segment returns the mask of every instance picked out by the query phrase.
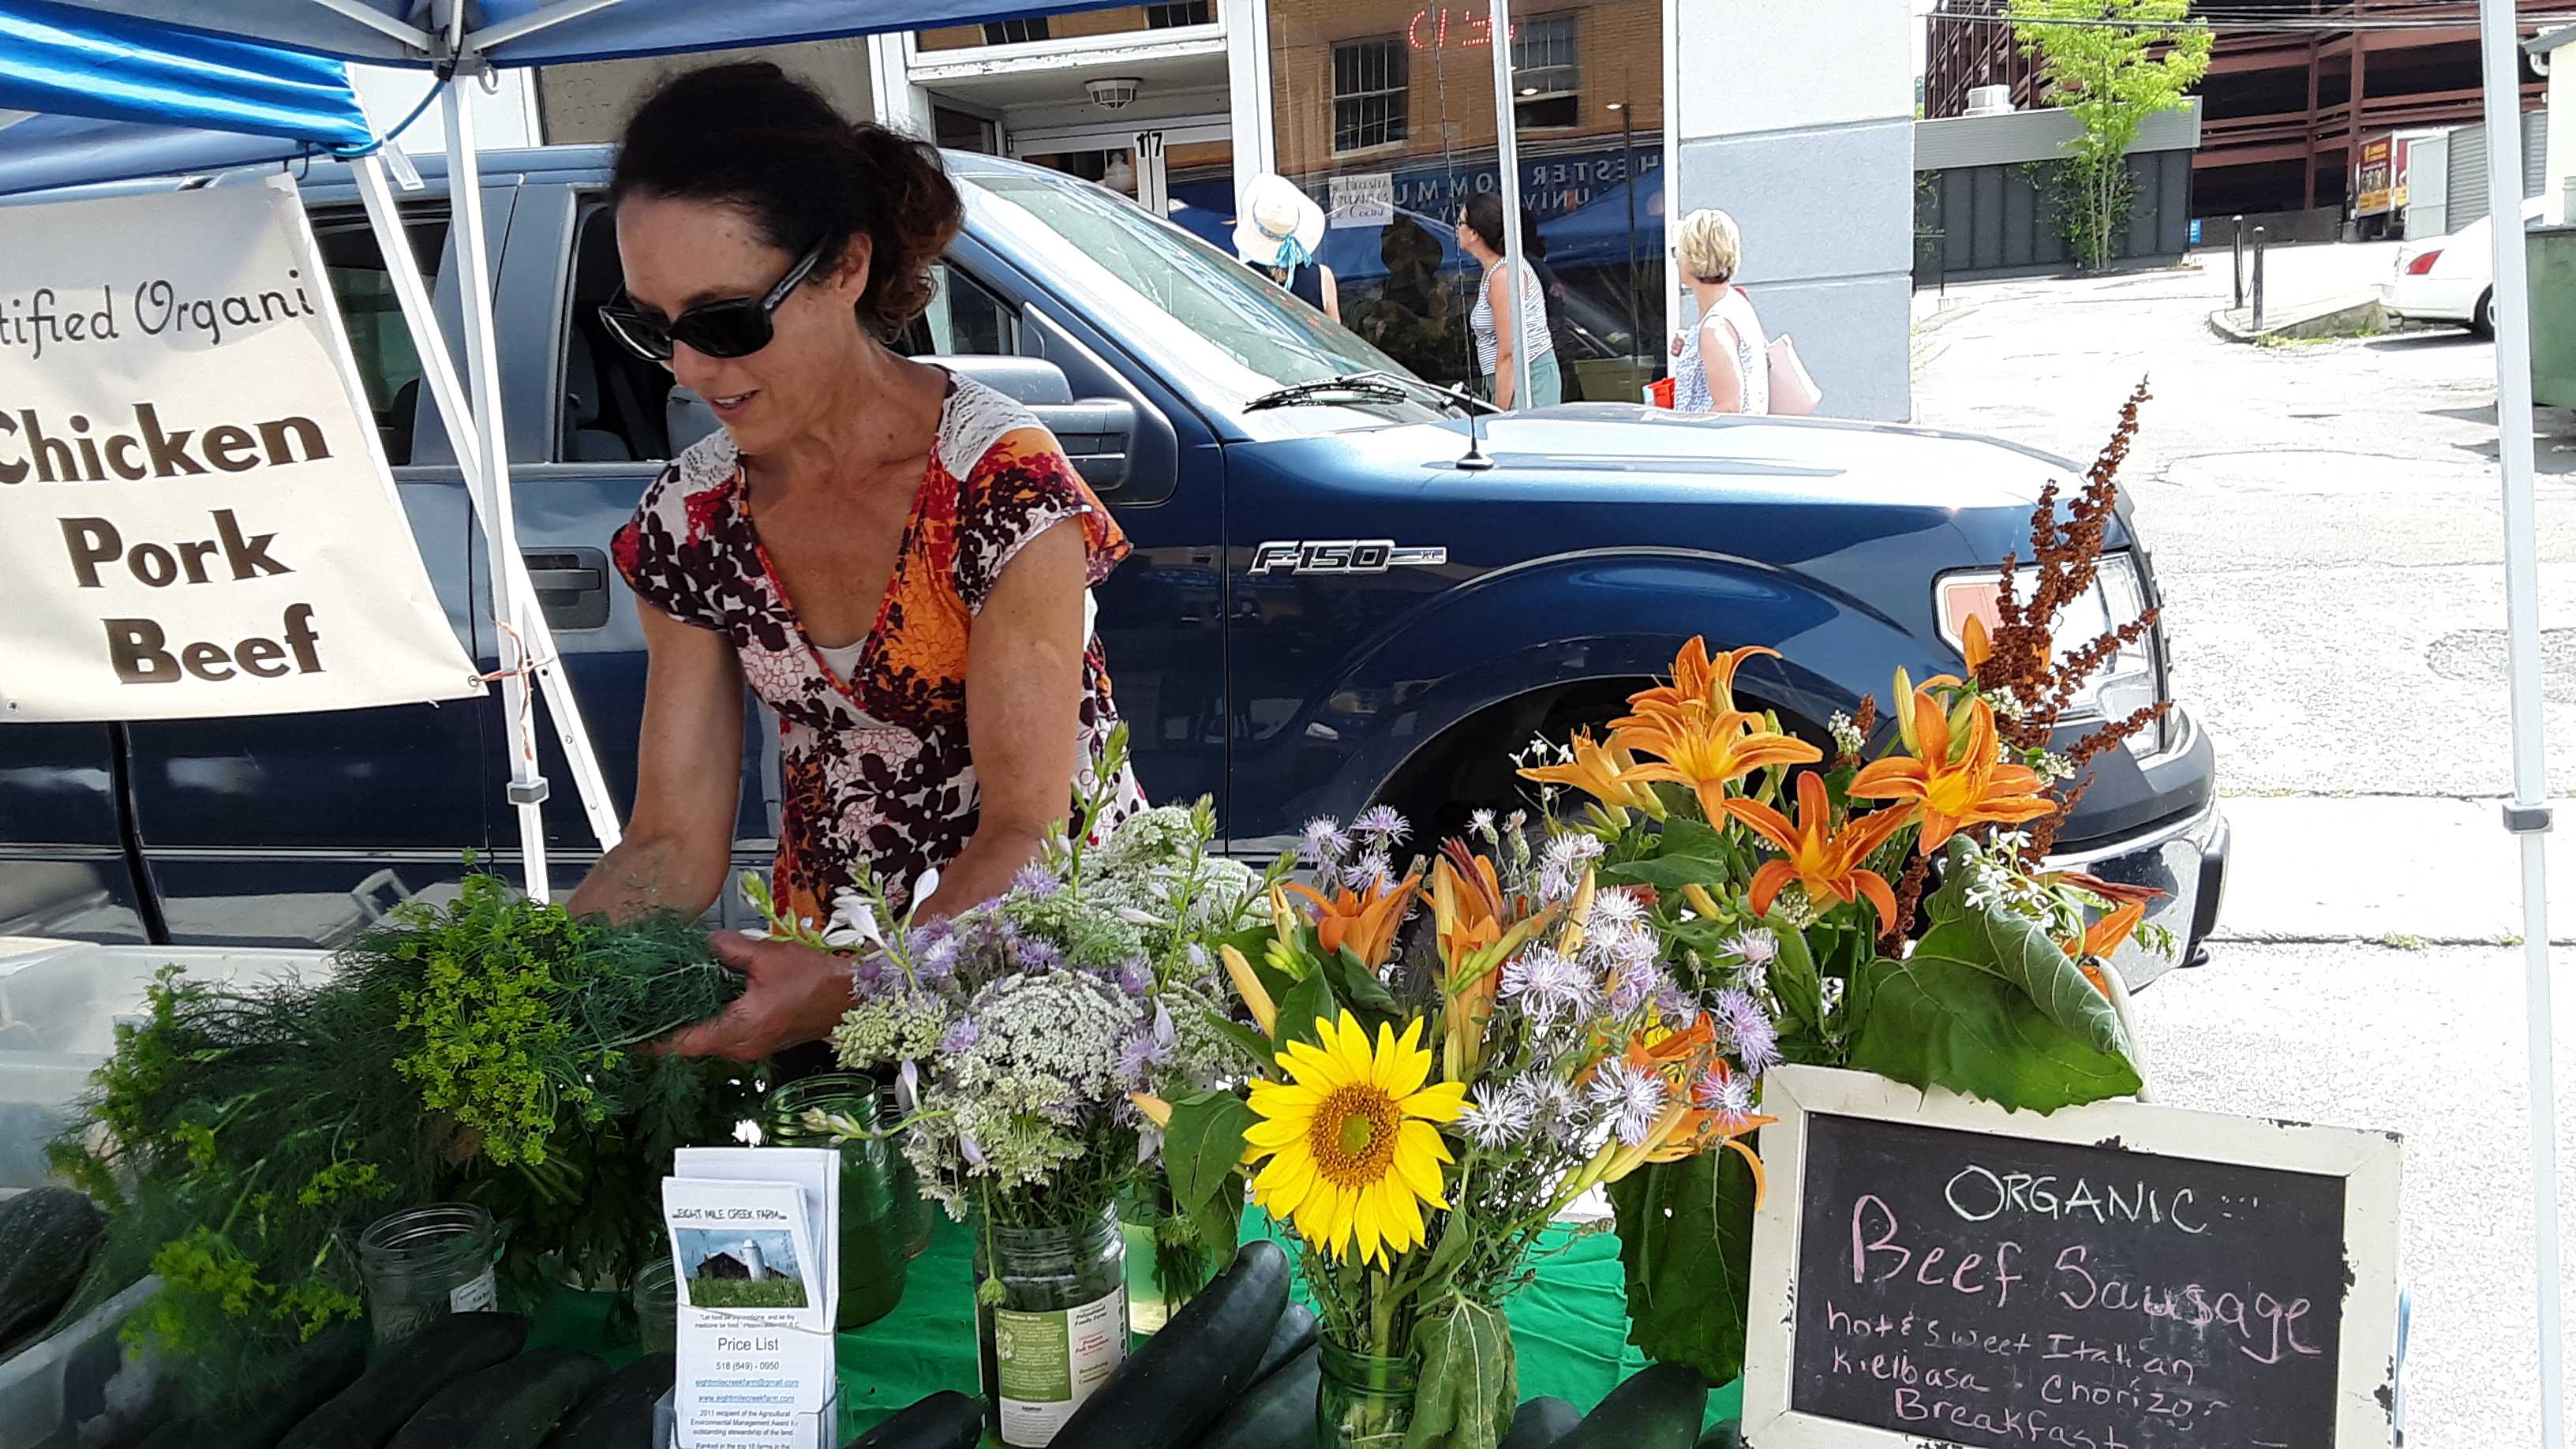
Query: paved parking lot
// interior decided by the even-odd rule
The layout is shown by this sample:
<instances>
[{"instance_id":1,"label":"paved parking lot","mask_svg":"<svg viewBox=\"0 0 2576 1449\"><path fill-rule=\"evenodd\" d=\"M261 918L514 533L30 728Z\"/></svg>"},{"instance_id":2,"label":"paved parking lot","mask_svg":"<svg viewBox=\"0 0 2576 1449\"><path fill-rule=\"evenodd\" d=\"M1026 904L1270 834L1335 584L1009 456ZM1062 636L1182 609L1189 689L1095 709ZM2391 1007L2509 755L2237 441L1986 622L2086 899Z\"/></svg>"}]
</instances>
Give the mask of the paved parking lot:
<instances>
[{"instance_id":1,"label":"paved parking lot","mask_svg":"<svg viewBox=\"0 0 2576 1449\"><path fill-rule=\"evenodd\" d=\"M2400 1129L2409 1136L2402 1249L2415 1300L2406 1378L2409 1445L2482 1449L2538 1443L2522 974L2514 852L2496 817L2509 782L2491 346L2457 331L2269 348L2221 344L2203 319L2229 299L2224 253L2208 268L1956 287L1918 329L1916 395L1922 422L1991 432L2086 461L2099 445L2127 388L2145 374L2156 390L2125 475L2166 596L2178 695L2213 732L2239 848L2212 965L2167 977L2141 1001L2152 1086L2170 1104ZM2539 514L2552 792L2576 794L2576 422L2576 418L2557 412L2541 419ZM2287 248L2271 257L2272 295L2288 300L2345 291L2386 274L2391 247ZM2576 837L2553 836L2562 915L2551 935L2576 941ZM2560 1041L2576 1043L2576 976L2559 997ZM2576 1168L2576 1135L2562 1125L2560 1153ZM2574 1090L2561 1092L2562 1124L2576 1111Z\"/></svg>"}]
</instances>

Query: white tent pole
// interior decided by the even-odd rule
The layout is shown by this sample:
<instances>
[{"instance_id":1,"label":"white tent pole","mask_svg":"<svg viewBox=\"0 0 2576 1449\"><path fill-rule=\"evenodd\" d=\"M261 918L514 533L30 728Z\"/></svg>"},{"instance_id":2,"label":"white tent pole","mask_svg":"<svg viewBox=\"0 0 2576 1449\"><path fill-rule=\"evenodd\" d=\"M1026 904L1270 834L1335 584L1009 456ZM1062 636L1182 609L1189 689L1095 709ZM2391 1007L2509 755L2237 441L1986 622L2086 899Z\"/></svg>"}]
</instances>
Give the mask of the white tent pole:
<instances>
[{"instance_id":1,"label":"white tent pole","mask_svg":"<svg viewBox=\"0 0 2576 1449\"><path fill-rule=\"evenodd\" d=\"M542 810L548 787L538 769L523 646L508 561L518 553L498 371L490 273L471 105L451 87L445 111L448 172L466 352L477 443L490 498L482 516L490 560L491 613L496 623L506 741L512 776L505 793L517 812L527 896L540 902L550 898Z\"/></svg>"},{"instance_id":2,"label":"white tent pole","mask_svg":"<svg viewBox=\"0 0 2576 1449\"><path fill-rule=\"evenodd\" d=\"M466 480L469 499L479 519L490 507L482 472L482 455L465 393L436 319L427 286L408 244L378 156L369 155L354 166L360 191L423 365L424 378ZM518 602L522 640L535 660L549 719L568 763L593 834L603 852L616 847L623 833L575 696L520 553L512 549L504 556L512 572L511 595Z\"/></svg>"},{"instance_id":3,"label":"white tent pole","mask_svg":"<svg viewBox=\"0 0 2576 1449\"><path fill-rule=\"evenodd\" d=\"M1523 292L1520 185L1518 170L1509 0L1489 0L1489 22L1497 115L1500 198L1503 207L1504 263L1508 307L1494 317L1499 340L1509 328L1515 367L1515 409L1530 407L1530 355L1520 317Z\"/></svg>"},{"instance_id":4,"label":"white tent pole","mask_svg":"<svg viewBox=\"0 0 2576 1449\"><path fill-rule=\"evenodd\" d=\"M2514 0L2480 0L2493 278L2499 448L2506 547L2507 667L2511 706L2513 800L2504 813L2507 828L2519 836L2522 884L2543 1449L2559 1449L2565 1440L2551 989L2544 847L2550 820L2543 746L2529 306L2524 233L2520 218L2523 191L2518 32Z\"/></svg>"},{"instance_id":5,"label":"white tent pole","mask_svg":"<svg viewBox=\"0 0 2576 1449\"><path fill-rule=\"evenodd\" d=\"M431 48L431 37L427 31L398 21L360 0L310 0L318 6L426 53Z\"/></svg>"},{"instance_id":6,"label":"white tent pole","mask_svg":"<svg viewBox=\"0 0 2576 1449\"><path fill-rule=\"evenodd\" d=\"M463 49L470 54L484 55L495 47L562 22L618 4L621 0L557 0L557 2L508 20L489 25L465 35Z\"/></svg>"}]
</instances>

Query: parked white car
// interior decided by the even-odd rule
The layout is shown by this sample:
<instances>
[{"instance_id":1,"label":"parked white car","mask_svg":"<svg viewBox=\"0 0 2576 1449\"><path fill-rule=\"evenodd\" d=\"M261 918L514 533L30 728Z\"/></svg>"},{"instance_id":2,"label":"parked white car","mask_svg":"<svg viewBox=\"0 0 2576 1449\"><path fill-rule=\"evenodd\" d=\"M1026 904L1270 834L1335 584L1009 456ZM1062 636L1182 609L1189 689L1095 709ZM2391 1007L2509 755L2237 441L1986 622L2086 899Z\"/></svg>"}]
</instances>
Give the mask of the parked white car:
<instances>
[{"instance_id":1,"label":"parked white car","mask_svg":"<svg viewBox=\"0 0 2576 1449\"><path fill-rule=\"evenodd\" d=\"M2400 245L2393 277L2384 294L2384 307L2394 317L2409 321L2459 323L2486 337L2494 333L2492 224L2489 216L2483 215L2444 237L2408 241ZM2544 200L2536 197L2524 201L2522 215L2526 230L2538 223L2544 212Z\"/></svg>"}]
</instances>

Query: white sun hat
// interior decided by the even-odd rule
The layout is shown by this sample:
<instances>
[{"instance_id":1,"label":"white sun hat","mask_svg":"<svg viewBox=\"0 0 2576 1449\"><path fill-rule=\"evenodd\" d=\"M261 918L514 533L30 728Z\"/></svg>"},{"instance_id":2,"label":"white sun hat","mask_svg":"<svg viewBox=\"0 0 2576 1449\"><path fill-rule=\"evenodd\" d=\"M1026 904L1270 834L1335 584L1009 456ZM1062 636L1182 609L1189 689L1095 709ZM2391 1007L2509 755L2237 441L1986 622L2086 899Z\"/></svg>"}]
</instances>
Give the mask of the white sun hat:
<instances>
[{"instance_id":1,"label":"white sun hat","mask_svg":"<svg viewBox=\"0 0 2576 1449\"><path fill-rule=\"evenodd\" d=\"M1294 265L1312 258L1322 239L1327 219L1319 204L1280 174L1265 173L1255 178L1245 191L1242 214L1235 226L1234 243L1238 256L1247 263L1264 266Z\"/></svg>"}]
</instances>

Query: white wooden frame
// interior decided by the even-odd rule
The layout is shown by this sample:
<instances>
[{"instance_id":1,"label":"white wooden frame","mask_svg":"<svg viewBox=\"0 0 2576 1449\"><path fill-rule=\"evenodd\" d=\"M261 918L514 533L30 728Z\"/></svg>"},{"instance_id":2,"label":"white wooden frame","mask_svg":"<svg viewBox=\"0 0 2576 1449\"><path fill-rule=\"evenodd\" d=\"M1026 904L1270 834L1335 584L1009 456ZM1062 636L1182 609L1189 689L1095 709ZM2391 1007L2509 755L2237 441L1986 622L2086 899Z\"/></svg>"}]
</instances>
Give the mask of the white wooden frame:
<instances>
[{"instance_id":1,"label":"white wooden frame","mask_svg":"<svg viewBox=\"0 0 2576 1449\"><path fill-rule=\"evenodd\" d=\"M2345 1179L2343 1244L2352 1280L2341 1310L2334 1449L2388 1449L2396 1342L2398 1211L2402 1143L2395 1134L2274 1121L2105 1101L2043 1114L2015 1111L1943 1091L1925 1092L1873 1074L1791 1065L1766 1074L1761 1110L1778 1118L1760 1132L1759 1152L1767 1168L1768 1196L1755 1217L1742 1421L1744 1438L1757 1449L1910 1449L1955 1442L1796 1411L1789 1407L1795 1355L1798 1240L1802 1221L1808 1121L1815 1114L1871 1119L2088 1147L2115 1135L2126 1148L2188 1160L2303 1172Z\"/></svg>"}]
</instances>

